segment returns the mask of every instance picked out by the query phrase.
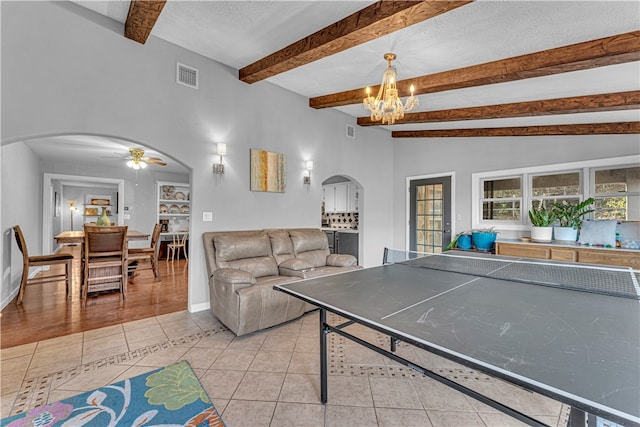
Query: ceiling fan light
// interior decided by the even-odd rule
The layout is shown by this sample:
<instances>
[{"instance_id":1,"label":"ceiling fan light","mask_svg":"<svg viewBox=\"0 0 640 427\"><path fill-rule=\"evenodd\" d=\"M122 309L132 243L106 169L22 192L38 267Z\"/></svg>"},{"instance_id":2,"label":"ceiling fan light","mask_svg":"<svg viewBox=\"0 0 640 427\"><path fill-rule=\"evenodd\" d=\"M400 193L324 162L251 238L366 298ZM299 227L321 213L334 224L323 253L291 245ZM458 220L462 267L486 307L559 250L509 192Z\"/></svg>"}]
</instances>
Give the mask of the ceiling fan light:
<instances>
[{"instance_id":1,"label":"ceiling fan light","mask_svg":"<svg viewBox=\"0 0 640 427\"><path fill-rule=\"evenodd\" d=\"M142 169L146 168L147 167L147 163L143 161L140 161L139 163L139 167Z\"/></svg>"},{"instance_id":2,"label":"ceiling fan light","mask_svg":"<svg viewBox=\"0 0 640 427\"><path fill-rule=\"evenodd\" d=\"M127 166L131 168L134 168L135 162L134 164L133 160L128 160L126 163Z\"/></svg>"}]
</instances>

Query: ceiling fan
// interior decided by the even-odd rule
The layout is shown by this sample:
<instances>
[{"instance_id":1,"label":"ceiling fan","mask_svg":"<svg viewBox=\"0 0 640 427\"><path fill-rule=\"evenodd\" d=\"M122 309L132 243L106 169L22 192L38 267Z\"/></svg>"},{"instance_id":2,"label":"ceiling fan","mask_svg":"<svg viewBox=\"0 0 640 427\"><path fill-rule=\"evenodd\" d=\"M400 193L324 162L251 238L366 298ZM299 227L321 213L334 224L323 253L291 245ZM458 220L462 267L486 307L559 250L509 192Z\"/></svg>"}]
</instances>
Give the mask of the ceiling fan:
<instances>
[{"instance_id":1,"label":"ceiling fan","mask_svg":"<svg viewBox=\"0 0 640 427\"><path fill-rule=\"evenodd\" d=\"M129 148L130 157L126 164L129 167L135 169L143 169L147 167L147 163L149 163L161 166L166 166L166 163L162 161L162 159L155 157L144 157L144 150L139 148Z\"/></svg>"}]
</instances>

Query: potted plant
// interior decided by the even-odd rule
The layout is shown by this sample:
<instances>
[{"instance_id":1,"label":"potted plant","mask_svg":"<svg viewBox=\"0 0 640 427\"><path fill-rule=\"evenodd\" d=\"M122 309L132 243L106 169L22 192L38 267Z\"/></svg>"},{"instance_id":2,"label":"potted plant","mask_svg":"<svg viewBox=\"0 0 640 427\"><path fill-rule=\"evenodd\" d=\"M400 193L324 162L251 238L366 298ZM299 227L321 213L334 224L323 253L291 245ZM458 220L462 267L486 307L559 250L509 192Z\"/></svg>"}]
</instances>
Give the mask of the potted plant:
<instances>
[{"instance_id":1,"label":"potted plant","mask_svg":"<svg viewBox=\"0 0 640 427\"><path fill-rule=\"evenodd\" d=\"M556 240L567 241L577 241L577 235L582 223L583 216L594 211L591 206L594 202L594 198L589 198L577 204L571 204L565 201L554 203L552 209L559 224L554 226L554 236Z\"/></svg>"},{"instance_id":2,"label":"potted plant","mask_svg":"<svg viewBox=\"0 0 640 427\"><path fill-rule=\"evenodd\" d=\"M498 234L493 227L486 229L472 230L472 239L473 245L477 250L484 251L491 251L494 243Z\"/></svg>"},{"instance_id":3,"label":"potted plant","mask_svg":"<svg viewBox=\"0 0 640 427\"><path fill-rule=\"evenodd\" d=\"M463 250L467 250L471 249L471 231L464 231L457 234L453 240L446 246L445 251L457 248Z\"/></svg>"},{"instance_id":4,"label":"potted plant","mask_svg":"<svg viewBox=\"0 0 640 427\"><path fill-rule=\"evenodd\" d=\"M556 219L554 211L545 209L542 205L538 210L532 206L528 214L532 224L531 233L531 240L539 242L551 242L553 233L553 228L552 226Z\"/></svg>"}]
</instances>

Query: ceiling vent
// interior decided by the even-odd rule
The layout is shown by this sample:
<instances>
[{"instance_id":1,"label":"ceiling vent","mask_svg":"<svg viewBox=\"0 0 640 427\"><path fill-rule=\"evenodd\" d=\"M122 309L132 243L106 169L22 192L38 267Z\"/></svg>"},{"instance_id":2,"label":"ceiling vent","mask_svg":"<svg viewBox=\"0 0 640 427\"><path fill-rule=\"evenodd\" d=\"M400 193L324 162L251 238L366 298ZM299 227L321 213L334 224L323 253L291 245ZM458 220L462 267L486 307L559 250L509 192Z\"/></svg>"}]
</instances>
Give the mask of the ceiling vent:
<instances>
[{"instance_id":1,"label":"ceiling vent","mask_svg":"<svg viewBox=\"0 0 640 427\"><path fill-rule=\"evenodd\" d=\"M193 88L198 90L198 70L180 63L177 63L176 83Z\"/></svg>"},{"instance_id":2,"label":"ceiling vent","mask_svg":"<svg viewBox=\"0 0 640 427\"><path fill-rule=\"evenodd\" d=\"M355 139L355 126L347 124L346 127L346 135L348 138Z\"/></svg>"}]
</instances>

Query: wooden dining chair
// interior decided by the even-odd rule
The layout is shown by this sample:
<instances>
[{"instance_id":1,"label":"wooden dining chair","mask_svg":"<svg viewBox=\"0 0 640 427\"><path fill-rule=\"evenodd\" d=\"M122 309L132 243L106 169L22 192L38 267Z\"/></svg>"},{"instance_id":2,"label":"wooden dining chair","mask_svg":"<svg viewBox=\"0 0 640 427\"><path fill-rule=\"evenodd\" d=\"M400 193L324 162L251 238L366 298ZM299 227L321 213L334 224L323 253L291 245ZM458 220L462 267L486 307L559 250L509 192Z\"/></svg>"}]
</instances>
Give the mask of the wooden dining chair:
<instances>
[{"instance_id":1,"label":"wooden dining chair","mask_svg":"<svg viewBox=\"0 0 640 427\"><path fill-rule=\"evenodd\" d=\"M19 225L13 227L15 237L18 247L22 254L23 258L23 269L19 293L16 302L17 305L21 304L26 286L30 285L64 281L66 286L66 296L68 300L71 296L71 279L73 254L60 253L48 255L39 255L29 256L25 239L23 234ZM60 273L45 275L37 275L31 279L28 278L30 268L40 266L51 266L54 265L64 265L64 273Z\"/></svg>"},{"instance_id":2,"label":"wooden dining chair","mask_svg":"<svg viewBox=\"0 0 640 427\"><path fill-rule=\"evenodd\" d=\"M188 230L184 229L185 230L176 230L173 234L171 243L167 244L167 262L169 259L170 254L171 256L171 261L175 260L176 251L179 259L180 249L182 249L186 260L188 261L188 258L186 248L186 243L189 235Z\"/></svg>"},{"instance_id":3,"label":"wooden dining chair","mask_svg":"<svg viewBox=\"0 0 640 427\"><path fill-rule=\"evenodd\" d=\"M119 289L122 299L126 299L128 277L127 264L128 256L126 235L128 226L114 226L108 227L85 225L84 230L83 261L83 284L81 289L82 301L85 305L88 293L114 289Z\"/></svg>"},{"instance_id":4,"label":"wooden dining chair","mask_svg":"<svg viewBox=\"0 0 640 427\"><path fill-rule=\"evenodd\" d=\"M160 279L158 262L159 244L159 240L162 227L161 224L156 224L153 229L150 246L145 248L129 248L128 253L129 273L132 273L137 270L146 269L153 269L155 279ZM140 264L141 261L145 262L144 264ZM146 261L150 261L147 265Z\"/></svg>"}]
</instances>

